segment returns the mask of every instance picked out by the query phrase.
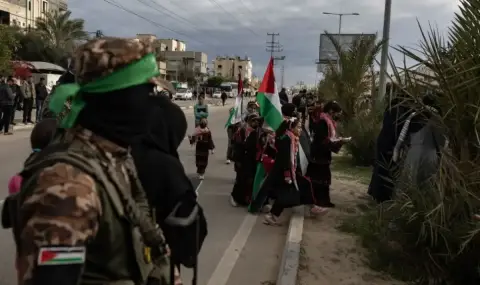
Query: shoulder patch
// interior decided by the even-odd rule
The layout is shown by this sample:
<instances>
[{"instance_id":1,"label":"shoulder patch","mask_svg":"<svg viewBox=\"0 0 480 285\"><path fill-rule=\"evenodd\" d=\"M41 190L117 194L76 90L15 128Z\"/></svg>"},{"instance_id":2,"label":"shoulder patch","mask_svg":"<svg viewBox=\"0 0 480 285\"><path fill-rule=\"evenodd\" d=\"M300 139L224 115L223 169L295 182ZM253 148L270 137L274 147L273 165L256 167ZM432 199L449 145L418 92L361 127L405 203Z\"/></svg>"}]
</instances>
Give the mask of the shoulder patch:
<instances>
[{"instance_id":1,"label":"shoulder patch","mask_svg":"<svg viewBox=\"0 0 480 285\"><path fill-rule=\"evenodd\" d=\"M86 247L42 247L39 251L37 263L38 266L59 265L84 264L86 257Z\"/></svg>"}]
</instances>

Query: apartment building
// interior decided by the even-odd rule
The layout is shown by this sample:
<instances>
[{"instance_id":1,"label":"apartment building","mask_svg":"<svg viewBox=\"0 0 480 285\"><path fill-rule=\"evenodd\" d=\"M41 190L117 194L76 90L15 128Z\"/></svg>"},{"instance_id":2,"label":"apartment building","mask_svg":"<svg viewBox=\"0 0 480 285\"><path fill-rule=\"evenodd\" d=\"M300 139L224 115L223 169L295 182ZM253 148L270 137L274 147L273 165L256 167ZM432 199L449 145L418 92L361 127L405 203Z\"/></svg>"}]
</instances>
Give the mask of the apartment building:
<instances>
[{"instance_id":1,"label":"apartment building","mask_svg":"<svg viewBox=\"0 0 480 285\"><path fill-rule=\"evenodd\" d=\"M153 45L158 59L165 63L166 75L166 80L184 81L188 81L194 78L202 77L207 74L207 70L208 58L206 53L193 51L187 51L185 42L175 39L160 39L151 34L137 34L137 39L147 39L153 42Z\"/></svg>"},{"instance_id":2,"label":"apartment building","mask_svg":"<svg viewBox=\"0 0 480 285\"><path fill-rule=\"evenodd\" d=\"M206 75L207 71L208 58L207 54L203 52L189 51L164 51L163 55L166 60L167 78L169 80L181 81L185 81L193 77L197 79Z\"/></svg>"},{"instance_id":3,"label":"apartment building","mask_svg":"<svg viewBox=\"0 0 480 285\"><path fill-rule=\"evenodd\" d=\"M0 0L0 24L11 25L15 25L24 28L36 28L36 20L39 18L45 17L47 13L54 11L65 11L68 9L66 0Z\"/></svg>"},{"instance_id":4,"label":"apartment building","mask_svg":"<svg viewBox=\"0 0 480 285\"><path fill-rule=\"evenodd\" d=\"M217 56L213 63L214 74L217 76L221 76L230 79L237 79L239 72L243 80L247 79L250 83L252 80L253 65L250 58L246 57L232 56Z\"/></svg>"}]
</instances>

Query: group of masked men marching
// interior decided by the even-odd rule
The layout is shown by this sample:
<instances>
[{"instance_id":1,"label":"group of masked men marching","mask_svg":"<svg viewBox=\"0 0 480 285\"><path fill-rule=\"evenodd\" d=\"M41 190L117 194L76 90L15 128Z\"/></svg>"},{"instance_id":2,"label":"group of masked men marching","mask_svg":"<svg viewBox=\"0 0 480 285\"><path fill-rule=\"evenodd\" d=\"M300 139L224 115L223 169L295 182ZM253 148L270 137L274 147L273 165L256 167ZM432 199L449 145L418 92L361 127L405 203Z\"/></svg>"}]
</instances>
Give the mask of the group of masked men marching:
<instances>
[{"instance_id":1,"label":"group of masked men marching","mask_svg":"<svg viewBox=\"0 0 480 285\"><path fill-rule=\"evenodd\" d=\"M338 103L331 101L325 104L320 100L316 100L313 95L300 92L299 97L293 99L293 103L285 103L282 107L283 121L278 129L274 131L265 124L263 119L258 112L260 108L256 102L249 102L243 122L228 126L229 140L229 147L227 151L227 164L233 161L236 177L230 199L231 205L235 207L240 206L247 207L250 212L255 213L262 212L266 213L264 223L268 225L278 225L280 216L284 209L300 205L307 205L310 213L314 215L320 215L326 213L329 208L335 207L330 198L331 173L330 168L333 153L338 153L342 146L350 139L338 138L336 130L336 122L341 114L341 109Z\"/></svg>"}]
</instances>

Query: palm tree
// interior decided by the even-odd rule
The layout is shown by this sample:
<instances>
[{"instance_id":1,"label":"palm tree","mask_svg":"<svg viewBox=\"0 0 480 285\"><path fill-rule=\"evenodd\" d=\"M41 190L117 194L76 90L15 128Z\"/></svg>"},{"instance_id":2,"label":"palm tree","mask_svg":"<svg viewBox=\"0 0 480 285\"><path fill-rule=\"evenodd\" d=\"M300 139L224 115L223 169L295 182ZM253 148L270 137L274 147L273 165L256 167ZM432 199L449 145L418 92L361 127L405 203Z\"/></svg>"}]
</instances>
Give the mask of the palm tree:
<instances>
[{"instance_id":1,"label":"palm tree","mask_svg":"<svg viewBox=\"0 0 480 285\"><path fill-rule=\"evenodd\" d=\"M84 30L84 19L70 19L71 13L70 11L60 12L55 10L55 12L46 14L46 18L38 18L37 23L37 31L39 31L47 42L55 49L69 51L73 50L77 41L86 39L88 35Z\"/></svg>"},{"instance_id":2,"label":"palm tree","mask_svg":"<svg viewBox=\"0 0 480 285\"><path fill-rule=\"evenodd\" d=\"M338 55L338 64L328 64L325 77L333 82L328 83L333 90L333 96L339 103L344 111L344 117L345 121L349 121L353 119L358 110L364 109L362 102L366 101L366 96L370 97L372 86L371 80L375 80L372 76L375 58L383 45L383 41L377 41L377 36L361 36L355 39L349 49L345 50L339 42L336 36L326 33L328 38L332 43Z\"/></svg>"}]
</instances>

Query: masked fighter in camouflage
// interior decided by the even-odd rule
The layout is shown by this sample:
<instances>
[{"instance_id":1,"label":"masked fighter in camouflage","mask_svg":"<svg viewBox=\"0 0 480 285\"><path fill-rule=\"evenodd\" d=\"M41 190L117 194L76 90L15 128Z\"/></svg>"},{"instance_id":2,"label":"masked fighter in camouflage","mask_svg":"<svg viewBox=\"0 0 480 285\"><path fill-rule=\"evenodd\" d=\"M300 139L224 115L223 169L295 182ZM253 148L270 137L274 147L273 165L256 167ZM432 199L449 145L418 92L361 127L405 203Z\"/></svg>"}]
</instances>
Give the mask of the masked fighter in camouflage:
<instances>
[{"instance_id":1,"label":"masked fighter in camouflage","mask_svg":"<svg viewBox=\"0 0 480 285\"><path fill-rule=\"evenodd\" d=\"M170 284L168 276L157 273L152 281L153 263L159 265L156 270L166 274L170 272L167 258L168 250L162 232L157 228L148 215L148 205L135 202L135 195L142 191L128 150L132 139L144 133L147 124L144 112L148 104L148 96L153 93L159 71L150 43L132 40L101 38L86 43L77 50L75 59L76 83L60 85L56 87L49 104L50 109L57 115L64 111L65 103L70 99L71 107L60 124L66 130L32 161L28 162L22 172L23 182L20 193L15 197L18 215L12 217L17 249L17 262L19 285L61 284L66 285L141 285L151 282L158 284Z\"/></svg>"}]
</instances>

